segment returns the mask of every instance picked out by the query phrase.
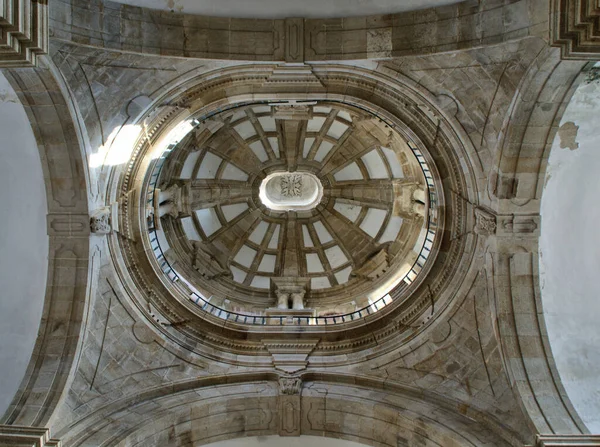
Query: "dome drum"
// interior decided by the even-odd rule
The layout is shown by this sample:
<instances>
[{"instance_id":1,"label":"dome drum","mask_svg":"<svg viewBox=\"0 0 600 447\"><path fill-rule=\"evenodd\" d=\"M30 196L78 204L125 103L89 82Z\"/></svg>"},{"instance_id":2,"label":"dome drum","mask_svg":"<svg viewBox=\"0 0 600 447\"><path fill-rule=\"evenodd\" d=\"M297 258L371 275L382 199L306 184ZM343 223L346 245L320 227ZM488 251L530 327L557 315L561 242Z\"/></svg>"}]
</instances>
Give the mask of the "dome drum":
<instances>
[{"instance_id":1,"label":"dome drum","mask_svg":"<svg viewBox=\"0 0 600 447\"><path fill-rule=\"evenodd\" d=\"M448 217L435 157L446 165L449 152L432 157L419 136L390 113L366 101L349 104L323 99L310 106L309 113L290 114L277 119L277 108L266 103L239 103L208 113L206 107L188 115L189 130L149 164L150 168L145 175L135 174L135 180L151 201L163 197L155 191L179 190L179 208L156 219L156 206L140 209L143 222L150 222L147 244L150 264L161 280L164 293L157 289L157 308L173 307L190 322L177 329L195 337L191 316L236 330L270 333L281 325L301 326L310 332L332 326L359 327L391 314L399 306L413 319L426 309L431 300L422 286L425 271L431 270L441 242L437 235ZM317 179L322 197L311 209L273 210L260 199L260 188L270 174L281 191L281 176L300 174ZM289 297L285 311L277 295L276 278L306 278L301 313L294 315L294 300ZM450 252L464 245L467 239L450 243ZM171 211L173 200L166 200L157 207ZM425 126L424 138L432 128Z\"/></svg>"}]
</instances>

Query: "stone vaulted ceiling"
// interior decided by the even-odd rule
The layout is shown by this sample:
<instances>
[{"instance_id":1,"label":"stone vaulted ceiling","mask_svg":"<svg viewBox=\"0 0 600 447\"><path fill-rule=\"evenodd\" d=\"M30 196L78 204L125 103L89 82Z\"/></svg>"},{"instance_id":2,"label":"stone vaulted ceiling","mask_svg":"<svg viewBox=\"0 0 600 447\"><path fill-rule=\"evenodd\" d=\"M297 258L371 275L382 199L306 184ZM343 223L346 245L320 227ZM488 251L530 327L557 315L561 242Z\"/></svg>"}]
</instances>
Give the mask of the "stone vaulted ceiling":
<instances>
[{"instance_id":1,"label":"stone vaulted ceiling","mask_svg":"<svg viewBox=\"0 0 600 447\"><path fill-rule=\"evenodd\" d=\"M422 154L374 116L358 109L323 103L287 107L266 104L239 107L206 120L170 151L155 182L163 188L155 193L153 216L170 216L176 218L157 220L155 249L158 257L164 256L174 270L204 292L199 294L226 309L262 309L276 306L271 288L278 289L279 278L293 278L301 285L304 304L322 314L342 314L366 307L384 296L400 281L410 285L420 268L415 262L425 263L435 239L436 212L432 209L429 219L429 195L424 174L430 175ZM269 200L269 194L276 199L319 196L312 206L295 206L293 199L280 209Z\"/></svg>"},{"instance_id":2,"label":"stone vaulted ceiling","mask_svg":"<svg viewBox=\"0 0 600 447\"><path fill-rule=\"evenodd\" d=\"M554 365L541 310L538 268L539 211L547 159L561 116L578 84L595 73L585 59L596 57L592 2L529 0L464 2L423 10L368 17L251 19L219 18L141 8L104 1L0 2L3 73L24 109L39 150L48 204L49 265L46 296L39 333L28 370L0 425L0 444L52 446L197 446L244 436L327 436L378 446L505 446L598 445L573 408Z\"/></svg>"}]
</instances>

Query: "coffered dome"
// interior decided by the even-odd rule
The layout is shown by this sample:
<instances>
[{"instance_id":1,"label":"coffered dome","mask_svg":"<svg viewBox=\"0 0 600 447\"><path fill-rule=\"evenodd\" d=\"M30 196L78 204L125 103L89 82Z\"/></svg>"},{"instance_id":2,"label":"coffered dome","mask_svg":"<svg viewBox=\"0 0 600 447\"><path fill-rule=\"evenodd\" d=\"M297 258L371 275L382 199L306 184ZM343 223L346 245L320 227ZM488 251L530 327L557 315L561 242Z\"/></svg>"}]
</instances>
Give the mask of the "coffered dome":
<instances>
[{"instance_id":1,"label":"coffered dome","mask_svg":"<svg viewBox=\"0 0 600 447\"><path fill-rule=\"evenodd\" d=\"M365 308L374 311L391 301L390 290L410 285L421 270L430 252L435 235L436 205L432 178L424 158L418 149L379 118L364 110L334 102L311 102L306 104L278 105L263 103L236 107L193 122L194 129L180 141L169 146L162 162L157 167L151 184L152 204L148 209L155 255L162 260L162 269L171 279L185 283L197 304L243 315L263 315L275 309L305 310L304 315L323 316L351 314Z\"/></svg>"}]
</instances>

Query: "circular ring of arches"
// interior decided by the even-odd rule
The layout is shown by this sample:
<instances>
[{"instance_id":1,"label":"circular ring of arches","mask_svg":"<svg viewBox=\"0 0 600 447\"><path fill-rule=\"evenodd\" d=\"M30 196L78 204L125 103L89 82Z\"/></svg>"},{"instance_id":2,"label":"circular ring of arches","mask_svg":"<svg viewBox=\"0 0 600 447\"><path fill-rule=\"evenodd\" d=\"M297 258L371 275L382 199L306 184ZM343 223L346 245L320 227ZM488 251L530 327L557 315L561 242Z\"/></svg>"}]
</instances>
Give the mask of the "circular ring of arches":
<instances>
[{"instance_id":1,"label":"circular ring of arches","mask_svg":"<svg viewBox=\"0 0 600 447\"><path fill-rule=\"evenodd\" d=\"M397 296L390 292L389 302L377 309L370 306L349 318L334 317L302 328L302 334L321 332L332 324L342 331L352 328L356 344L366 334L371 323L378 322L382 338L401 333L405 339L415 336L414 328L424 327L450 302L462 283L463 271L456 275L460 257L470 258L474 249L472 237L453 238L452 235L465 233L468 216L464 202L454 198L457 192L466 198L475 191L473 175L460 161L469 149L462 146L449 118L435 108L433 100L410 87L367 71L345 67L319 67L323 72L323 86L311 94L280 91L263 95L260 102L304 99L343 103L366 110L380 118L415 145L431 174L431 186L436 187L438 206L437 230L442 235L431 247L432 257L422 267L423 273ZM171 277L154 253L148 231L148 206L153 199L151 180L158 177L155 167L159 166L164 146L158 153L155 146L170 134L179 132L181 123L195 119L195 124L230 107L256 103L256 92L250 100L245 92L256 88L265 78L251 79L257 73L235 66L216 78L199 77L157 103L170 105L152 109L142 121L146 132L135 141L130 162L119 172L113 172L112 196L128 198L120 220L121 233L126 237L111 238L111 252L121 274L131 276L129 295L139 302L140 309L147 312L156 329L173 337L204 338L207 329L217 326L228 333L228 337L241 331L271 336L279 332L265 327L279 326L279 322L267 324L267 318L251 316L252 321L238 316L222 318L226 312L216 306L208 311L190 298L189 289L181 291L174 271ZM227 82L240 90L238 95L230 96L222 90L213 89ZM356 96L340 94L350 82L356 85ZM244 344L253 345L252 338L245 337ZM442 181L450 186L452 193L442 186ZM210 98L217 91L223 96ZM173 328L173 321L182 323ZM215 334L215 340L220 340L220 334Z\"/></svg>"}]
</instances>

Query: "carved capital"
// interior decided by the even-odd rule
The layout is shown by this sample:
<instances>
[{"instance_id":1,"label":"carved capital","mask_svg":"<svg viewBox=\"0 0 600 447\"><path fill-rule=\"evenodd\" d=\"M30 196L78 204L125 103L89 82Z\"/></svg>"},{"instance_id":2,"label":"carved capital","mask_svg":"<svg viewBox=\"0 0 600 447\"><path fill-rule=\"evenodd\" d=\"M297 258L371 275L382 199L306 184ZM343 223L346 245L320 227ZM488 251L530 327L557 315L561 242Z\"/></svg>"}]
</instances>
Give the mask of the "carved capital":
<instances>
[{"instance_id":1,"label":"carved capital","mask_svg":"<svg viewBox=\"0 0 600 447\"><path fill-rule=\"evenodd\" d=\"M281 377L279 380L279 385L280 393L286 395L299 395L301 390L302 382L301 378L293 377Z\"/></svg>"},{"instance_id":2,"label":"carved capital","mask_svg":"<svg viewBox=\"0 0 600 447\"><path fill-rule=\"evenodd\" d=\"M91 215L90 220L90 228L92 233L101 234L108 234L112 231L111 222L111 218L110 207L104 207L97 210Z\"/></svg>"},{"instance_id":3,"label":"carved capital","mask_svg":"<svg viewBox=\"0 0 600 447\"><path fill-rule=\"evenodd\" d=\"M482 208L475 208L475 215L476 221L474 229L475 233L481 235L485 236L489 236L495 234L497 228L496 217L493 213L486 210Z\"/></svg>"}]
</instances>

